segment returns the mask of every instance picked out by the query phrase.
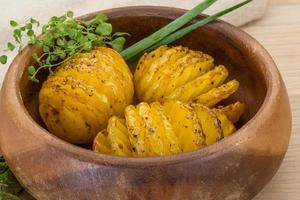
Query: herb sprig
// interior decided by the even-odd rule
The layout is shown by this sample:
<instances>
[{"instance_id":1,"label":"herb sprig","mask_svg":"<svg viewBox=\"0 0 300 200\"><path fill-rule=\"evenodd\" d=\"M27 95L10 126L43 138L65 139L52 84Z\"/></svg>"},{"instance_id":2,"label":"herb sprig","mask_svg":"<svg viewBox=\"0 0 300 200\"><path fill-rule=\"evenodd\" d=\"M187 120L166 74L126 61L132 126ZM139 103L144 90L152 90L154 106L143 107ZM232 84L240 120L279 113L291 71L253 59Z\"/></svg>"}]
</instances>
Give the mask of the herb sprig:
<instances>
[{"instance_id":1,"label":"herb sprig","mask_svg":"<svg viewBox=\"0 0 300 200\"><path fill-rule=\"evenodd\" d=\"M34 198L29 195L18 182L14 175L12 173L9 169L2 155L0 155L0 199L15 200L33 200Z\"/></svg>"},{"instance_id":2,"label":"herb sprig","mask_svg":"<svg viewBox=\"0 0 300 200\"><path fill-rule=\"evenodd\" d=\"M32 65L27 68L29 75L28 79L35 82L39 82L37 75L40 70L45 69L49 71L49 74L53 74L54 68L71 58L75 54L84 51L90 51L95 47L108 45L118 51L122 51L126 40L125 37L130 35L128 33L120 32L113 33L112 26L108 21L108 17L104 14L100 14L89 20L81 20L75 19L72 11L68 11L64 16L55 16L51 18L46 25L42 26L43 37L38 37L34 31L34 27L39 27L40 23L38 20L31 18L21 27L16 21L10 21L10 26L14 28L13 32L14 42L8 42L6 51L14 51L17 47L20 53L24 46L23 42L25 37L27 39L29 45L35 45L41 47L43 51L42 55L33 54L33 58L37 62L38 66L34 66ZM0 58L0 63L5 64L7 61L7 56L3 54Z\"/></svg>"}]
</instances>

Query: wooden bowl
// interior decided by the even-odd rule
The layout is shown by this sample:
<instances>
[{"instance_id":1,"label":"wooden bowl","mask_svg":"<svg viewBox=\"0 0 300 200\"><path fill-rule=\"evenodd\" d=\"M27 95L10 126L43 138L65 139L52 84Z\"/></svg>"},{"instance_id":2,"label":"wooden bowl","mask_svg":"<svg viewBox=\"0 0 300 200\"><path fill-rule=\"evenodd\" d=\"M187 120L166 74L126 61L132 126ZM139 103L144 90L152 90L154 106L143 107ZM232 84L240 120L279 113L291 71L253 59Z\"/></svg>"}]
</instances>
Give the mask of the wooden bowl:
<instances>
[{"instance_id":1,"label":"wooden bowl","mask_svg":"<svg viewBox=\"0 0 300 200\"><path fill-rule=\"evenodd\" d=\"M240 123L240 129L233 135L215 144L197 151L172 156L139 158L120 157L98 154L86 149L65 142L46 131L38 114L37 96L40 86L27 80L26 67L33 62L31 55L39 49L28 47L13 60L5 79L1 94L0 116L1 126L0 145L8 164L21 183L38 199L106 199L158 199L189 199L218 200L251 199L262 189L275 174L281 163L288 146L291 130L291 115L289 102L285 86L272 58L258 42L236 27L221 21L217 21L193 32L175 43L201 50L214 56L217 63L226 65L230 72L231 78L235 78L242 84L237 94L227 101L241 100L247 103L247 110ZM164 7L127 7L102 11L109 15L115 31L124 31L132 34L128 44L138 41L153 32L185 12L184 10ZM87 16L94 16L96 12Z\"/></svg>"}]
</instances>

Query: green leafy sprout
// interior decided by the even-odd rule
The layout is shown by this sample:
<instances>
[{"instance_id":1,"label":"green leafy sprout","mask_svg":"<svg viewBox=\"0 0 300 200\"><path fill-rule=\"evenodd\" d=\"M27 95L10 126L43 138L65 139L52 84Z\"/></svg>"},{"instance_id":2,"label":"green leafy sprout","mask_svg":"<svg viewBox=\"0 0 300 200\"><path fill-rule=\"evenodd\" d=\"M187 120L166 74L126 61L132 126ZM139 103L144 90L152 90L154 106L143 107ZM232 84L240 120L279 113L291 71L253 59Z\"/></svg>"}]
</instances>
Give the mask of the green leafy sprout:
<instances>
[{"instance_id":1,"label":"green leafy sprout","mask_svg":"<svg viewBox=\"0 0 300 200\"><path fill-rule=\"evenodd\" d=\"M5 161L1 154L0 156L0 200L26 200L33 200L34 198L27 193L24 189L18 182L14 175L13 174L9 169Z\"/></svg>"},{"instance_id":2,"label":"green leafy sprout","mask_svg":"<svg viewBox=\"0 0 300 200\"><path fill-rule=\"evenodd\" d=\"M32 57L36 62L38 66L28 66L27 70L29 75L28 79L35 82L39 82L36 75L42 70L48 70L50 75L52 74L55 67L70 59L74 55L83 51L89 51L96 47L103 46L110 46L117 51L121 52L126 41L125 36L129 36L129 34L124 32L119 32L113 33L112 25L107 21L108 17L103 14L97 14L94 18L87 20L83 20L75 19L72 11L68 11L65 15L59 17L57 16L51 17L47 24L42 27L42 36L39 38L33 30L41 25L38 20L31 18L25 22L25 24L21 26L18 22L11 20L9 25L14 29L13 32L14 42L8 42L5 51L13 51L17 48L20 53L23 50L24 46L23 42L25 37L28 41L28 44L38 46L42 48L43 52L41 55L35 53ZM0 63L4 65L7 61L7 55L0 55Z\"/></svg>"}]
</instances>

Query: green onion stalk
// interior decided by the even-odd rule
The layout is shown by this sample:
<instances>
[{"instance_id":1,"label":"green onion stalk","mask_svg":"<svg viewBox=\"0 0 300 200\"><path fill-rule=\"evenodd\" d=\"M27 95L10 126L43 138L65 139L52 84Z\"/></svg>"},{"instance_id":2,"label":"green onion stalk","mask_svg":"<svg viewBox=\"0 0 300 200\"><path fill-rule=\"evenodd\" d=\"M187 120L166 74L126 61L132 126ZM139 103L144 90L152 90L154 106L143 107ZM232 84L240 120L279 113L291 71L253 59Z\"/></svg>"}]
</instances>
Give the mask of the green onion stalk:
<instances>
[{"instance_id":1,"label":"green onion stalk","mask_svg":"<svg viewBox=\"0 0 300 200\"><path fill-rule=\"evenodd\" d=\"M141 52L155 44L167 36L180 28L193 19L210 6L218 0L205 0L205 1L201 3L195 7L191 10L187 12L183 15L159 30L148 37L143 39L121 52L122 57L126 60L128 60L133 57L137 55Z\"/></svg>"}]
</instances>

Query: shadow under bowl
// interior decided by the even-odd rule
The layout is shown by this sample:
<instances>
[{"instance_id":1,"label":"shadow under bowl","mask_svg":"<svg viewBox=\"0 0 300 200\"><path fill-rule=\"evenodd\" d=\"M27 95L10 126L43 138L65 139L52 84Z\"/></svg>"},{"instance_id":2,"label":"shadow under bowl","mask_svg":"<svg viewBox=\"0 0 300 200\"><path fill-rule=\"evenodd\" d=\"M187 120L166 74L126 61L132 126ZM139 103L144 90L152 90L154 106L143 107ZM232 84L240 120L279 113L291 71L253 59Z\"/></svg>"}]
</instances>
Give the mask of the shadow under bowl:
<instances>
[{"instance_id":1,"label":"shadow under bowl","mask_svg":"<svg viewBox=\"0 0 300 200\"><path fill-rule=\"evenodd\" d=\"M139 158L129 158L99 154L63 141L51 134L45 129L38 113L38 105L37 96L41 85L28 81L26 67L33 63L32 54L39 51L36 47L28 47L15 58L8 71L2 88L0 100L0 143L1 149L11 169L22 184L38 199L158 199L197 199L210 200L251 199L263 188L274 175L278 169L286 152L291 132L291 117L290 106L285 87L277 68L271 57L259 43L241 30L231 25L221 21L217 21L197 30L177 41L172 45L181 45L210 54L215 58L216 64L223 64L229 69L230 79L237 79L240 83L240 90L224 103L242 101L247 104L247 109L239 124L240 129L233 135L215 144L193 152L180 154L172 156ZM132 35L129 39L127 45L132 44L147 36L184 13L186 10L162 7L127 7L101 11L108 14L115 31L127 32ZM93 13L84 17L92 17L97 13ZM45 80L45 74L39 78ZM204 17L200 15L196 20Z\"/></svg>"}]
</instances>

